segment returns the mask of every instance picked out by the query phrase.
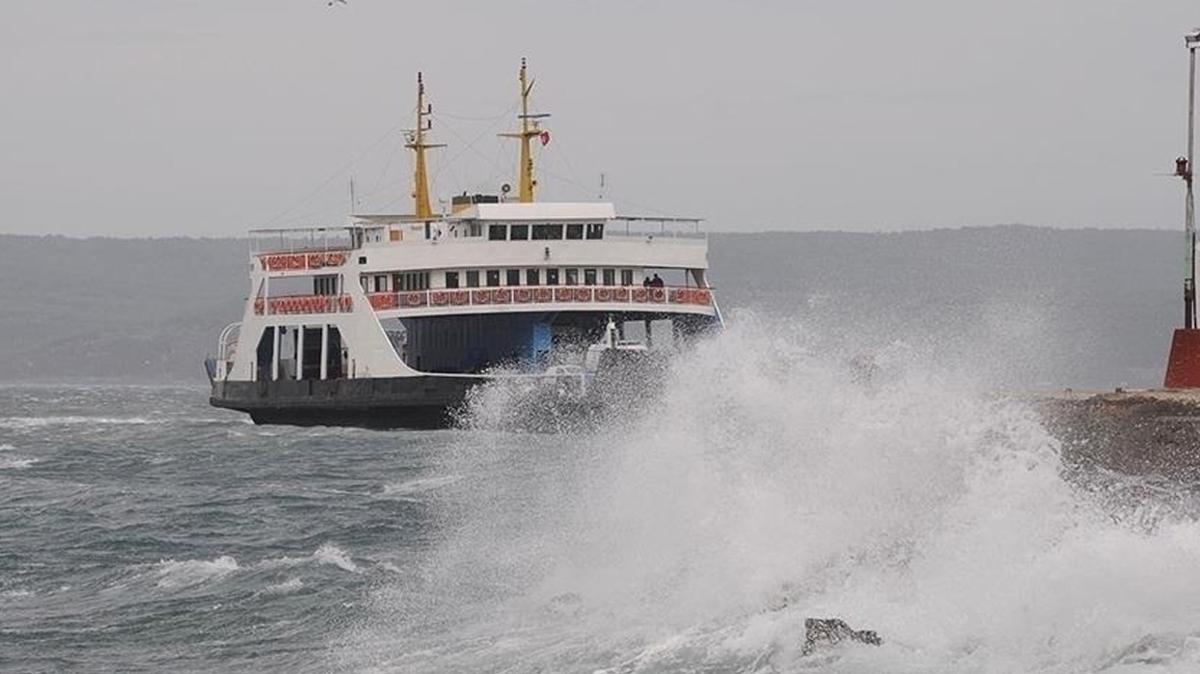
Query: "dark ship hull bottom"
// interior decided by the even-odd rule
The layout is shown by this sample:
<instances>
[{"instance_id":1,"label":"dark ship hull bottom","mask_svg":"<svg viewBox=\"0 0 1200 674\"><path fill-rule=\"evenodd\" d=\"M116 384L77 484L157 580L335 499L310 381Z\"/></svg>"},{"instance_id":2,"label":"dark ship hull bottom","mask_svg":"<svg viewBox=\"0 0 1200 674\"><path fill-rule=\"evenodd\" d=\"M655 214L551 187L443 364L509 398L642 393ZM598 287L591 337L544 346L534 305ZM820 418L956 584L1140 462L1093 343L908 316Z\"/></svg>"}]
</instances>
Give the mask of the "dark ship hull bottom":
<instances>
[{"instance_id":1,"label":"dark ship hull bottom","mask_svg":"<svg viewBox=\"0 0 1200 674\"><path fill-rule=\"evenodd\" d=\"M472 421L462 416L472 389L481 385L509 386L502 396L512 407L490 424L507 428L551 432L584 427L625 409L639 409L645 396L653 396L666 376L669 355L616 349L603 352L596 370L586 385L579 375L508 376L423 374L409 377L322 380L239 382L213 381L210 402L213 406L247 412L256 424L348 426L383 429L396 428L444 428L463 423L470 426Z\"/></svg>"},{"instance_id":2,"label":"dark ship hull bottom","mask_svg":"<svg viewBox=\"0 0 1200 674\"><path fill-rule=\"evenodd\" d=\"M213 382L210 402L212 406L246 412L256 424L282 424L304 426L349 426L369 428L446 428L454 423L454 414L463 404L471 388L490 380L482 376L421 375L410 377L323 380L240 382Z\"/></svg>"}]
</instances>

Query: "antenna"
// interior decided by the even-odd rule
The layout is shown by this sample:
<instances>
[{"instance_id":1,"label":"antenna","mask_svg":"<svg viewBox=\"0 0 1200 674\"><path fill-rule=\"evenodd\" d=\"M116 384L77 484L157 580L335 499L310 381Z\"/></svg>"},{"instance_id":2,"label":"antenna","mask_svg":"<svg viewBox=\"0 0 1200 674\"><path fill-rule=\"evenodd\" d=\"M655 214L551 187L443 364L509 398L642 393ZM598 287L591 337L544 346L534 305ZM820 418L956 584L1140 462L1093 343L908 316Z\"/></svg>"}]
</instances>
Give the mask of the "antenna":
<instances>
[{"instance_id":1,"label":"antenna","mask_svg":"<svg viewBox=\"0 0 1200 674\"><path fill-rule=\"evenodd\" d=\"M351 175L349 181L349 193L350 203L349 214L353 216L355 214L356 208L355 179L353 175Z\"/></svg>"},{"instance_id":2,"label":"antenna","mask_svg":"<svg viewBox=\"0 0 1200 674\"><path fill-rule=\"evenodd\" d=\"M605 197L606 178L606 174L603 172L600 173L598 200L603 201Z\"/></svg>"}]
</instances>

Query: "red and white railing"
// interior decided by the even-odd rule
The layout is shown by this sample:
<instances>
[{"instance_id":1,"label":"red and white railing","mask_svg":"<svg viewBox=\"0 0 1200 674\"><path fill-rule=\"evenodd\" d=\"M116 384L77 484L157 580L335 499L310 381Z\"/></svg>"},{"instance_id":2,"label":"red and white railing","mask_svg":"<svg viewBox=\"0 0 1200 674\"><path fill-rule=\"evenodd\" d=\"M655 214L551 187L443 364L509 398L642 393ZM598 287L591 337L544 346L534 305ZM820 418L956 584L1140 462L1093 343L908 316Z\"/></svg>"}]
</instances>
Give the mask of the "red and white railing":
<instances>
[{"instance_id":1,"label":"red and white railing","mask_svg":"<svg viewBox=\"0 0 1200 674\"><path fill-rule=\"evenodd\" d=\"M269 314L312 314L345 313L353 311L353 301L350 295L289 295L264 298L256 298L254 302L254 313L258 315Z\"/></svg>"},{"instance_id":2,"label":"red and white railing","mask_svg":"<svg viewBox=\"0 0 1200 674\"><path fill-rule=\"evenodd\" d=\"M348 258L347 251L332 251L276 254L265 254L257 256L264 271L292 271L317 270L329 267L339 267L345 264Z\"/></svg>"},{"instance_id":3,"label":"red and white railing","mask_svg":"<svg viewBox=\"0 0 1200 674\"><path fill-rule=\"evenodd\" d=\"M711 290L706 288L683 287L601 286L516 286L460 289L439 289L370 294L368 297L373 308L377 311L426 308L564 303L579 304L663 304L705 306L712 306Z\"/></svg>"}]
</instances>

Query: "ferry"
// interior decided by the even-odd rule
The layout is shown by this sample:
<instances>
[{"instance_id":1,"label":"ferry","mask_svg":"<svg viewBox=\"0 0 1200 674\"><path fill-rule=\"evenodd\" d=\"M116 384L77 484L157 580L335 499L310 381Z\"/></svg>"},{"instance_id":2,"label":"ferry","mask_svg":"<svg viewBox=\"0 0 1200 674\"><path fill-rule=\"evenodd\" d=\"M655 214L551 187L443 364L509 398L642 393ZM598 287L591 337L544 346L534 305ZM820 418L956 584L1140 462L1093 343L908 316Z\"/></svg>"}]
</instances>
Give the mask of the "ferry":
<instances>
[{"instance_id":1,"label":"ferry","mask_svg":"<svg viewBox=\"0 0 1200 674\"><path fill-rule=\"evenodd\" d=\"M473 389L490 383L550 381L586 406L595 403L597 390L621 390L630 365L651 367L651 354L670 351L723 324L708 274L707 237L698 218L618 215L612 202L537 202L534 157L549 142L544 113L529 112L533 82L522 59L518 77L520 100L517 130L500 135L516 140L519 151L516 196L507 183L495 194L459 194L437 213L432 208L427 166L427 151L444 146L430 141L433 111L418 73L415 127L406 134L406 146L413 154L412 214L351 214L343 225L250 231L249 290L241 320L226 327L219 336L216 355L206 361L213 406L246 412L258 424L341 425L385 428L448 426Z\"/></svg>"}]
</instances>

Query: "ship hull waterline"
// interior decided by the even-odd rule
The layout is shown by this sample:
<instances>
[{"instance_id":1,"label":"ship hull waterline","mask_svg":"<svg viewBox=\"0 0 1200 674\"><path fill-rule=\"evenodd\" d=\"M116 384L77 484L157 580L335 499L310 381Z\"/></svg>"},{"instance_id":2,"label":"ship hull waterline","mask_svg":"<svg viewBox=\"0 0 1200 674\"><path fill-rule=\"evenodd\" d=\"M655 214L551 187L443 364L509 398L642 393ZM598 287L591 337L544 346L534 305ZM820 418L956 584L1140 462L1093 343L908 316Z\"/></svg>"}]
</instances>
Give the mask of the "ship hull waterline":
<instances>
[{"instance_id":1,"label":"ship hull waterline","mask_svg":"<svg viewBox=\"0 0 1200 674\"><path fill-rule=\"evenodd\" d=\"M256 424L277 424L303 426L348 426L370 428L443 428L453 425L455 411L461 407L471 389L491 380L484 376L419 375L407 377L294 381L283 380L254 382L213 381L210 402L213 406L247 413Z\"/></svg>"}]
</instances>

